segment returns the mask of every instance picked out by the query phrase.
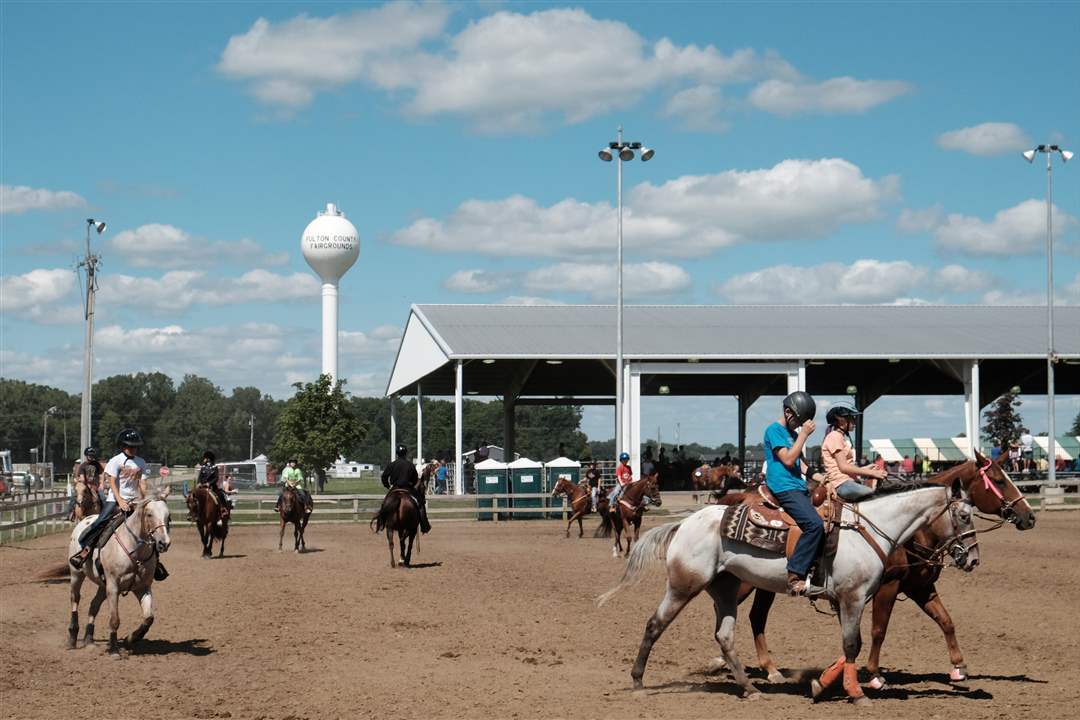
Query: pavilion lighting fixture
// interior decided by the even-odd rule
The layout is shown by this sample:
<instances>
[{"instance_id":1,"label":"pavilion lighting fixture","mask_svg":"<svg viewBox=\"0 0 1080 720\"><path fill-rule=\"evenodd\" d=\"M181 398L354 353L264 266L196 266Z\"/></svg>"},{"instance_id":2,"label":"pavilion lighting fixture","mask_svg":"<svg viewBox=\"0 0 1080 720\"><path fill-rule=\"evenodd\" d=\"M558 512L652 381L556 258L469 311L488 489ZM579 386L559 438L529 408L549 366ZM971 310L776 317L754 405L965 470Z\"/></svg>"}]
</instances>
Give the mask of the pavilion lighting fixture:
<instances>
[{"instance_id":1,"label":"pavilion lighting fixture","mask_svg":"<svg viewBox=\"0 0 1080 720\"><path fill-rule=\"evenodd\" d=\"M853 385L848 385L846 389L846 394L853 396L857 394L857 386Z\"/></svg>"},{"instance_id":2,"label":"pavilion lighting fixture","mask_svg":"<svg viewBox=\"0 0 1080 720\"><path fill-rule=\"evenodd\" d=\"M810 365L819 366L825 365L825 361L821 360L810 360L809 363Z\"/></svg>"},{"instance_id":3,"label":"pavilion lighting fixture","mask_svg":"<svg viewBox=\"0 0 1080 720\"><path fill-rule=\"evenodd\" d=\"M1017 394L1017 395L1021 393L1021 388L1019 385L1015 385L1010 388L1010 392L1013 394Z\"/></svg>"},{"instance_id":4,"label":"pavilion lighting fixture","mask_svg":"<svg viewBox=\"0 0 1080 720\"><path fill-rule=\"evenodd\" d=\"M660 385L657 392L661 395L670 395L670 387L667 385Z\"/></svg>"},{"instance_id":5,"label":"pavilion lighting fixture","mask_svg":"<svg viewBox=\"0 0 1080 720\"><path fill-rule=\"evenodd\" d=\"M616 354L615 451L616 456L625 450L623 432L623 412L624 402L623 373L624 369L623 354L623 220L622 197L622 162L632 160L638 152L643 161L648 161L655 155L655 151L645 147L639 142L623 142L623 129L621 125L617 128L617 138L599 152L599 156L602 161L611 162L617 157L619 161L617 165L617 281Z\"/></svg>"},{"instance_id":6,"label":"pavilion lighting fixture","mask_svg":"<svg viewBox=\"0 0 1080 720\"><path fill-rule=\"evenodd\" d=\"M692 357L687 359L687 362L690 363L694 364L699 363L699 358Z\"/></svg>"},{"instance_id":7,"label":"pavilion lighting fixture","mask_svg":"<svg viewBox=\"0 0 1080 720\"><path fill-rule=\"evenodd\" d=\"M483 360L482 363L488 365L494 364L496 361L493 359L488 358Z\"/></svg>"},{"instance_id":8,"label":"pavilion lighting fixture","mask_svg":"<svg viewBox=\"0 0 1080 720\"><path fill-rule=\"evenodd\" d=\"M477 395L479 394L478 391L474 390L469 390L465 392L469 395Z\"/></svg>"},{"instance_id":9,"label":"pavilion lighting fixture","mask_svg":"<svg viewBox=\"0 0 1080 720\"><path fill-rule=\"evenodd\" d=\"M1047 145L1041 144L1033 149L1024 152L1023 157L1031 164L1038 153L1046 154L1047 161L1046 223L1047 265L1047 351L1046 356L1047 378L1047 404L1049 448L1051 456L1055 455L1055 398L1054 365L1055 358L1054 343L1054 308L1053 237L1052 214L1053 200L1053 167L1052 158L1054 153L1058 153L1063 162L1067 162L1073 157L1073 153L1055 144ZM1047 483L1054 485L1056 478L1056 468L1052 456L1047 469Z\"/></svg>"},{"instance_id":10,"label":"pavilion lighting fixture","mask_svg":"<svg viewBox=\"0 0 1080 720\"><path fill-rule=\"evenodd\" d=\"M891 364L897 364L901 362L902 361L898 358L889 358L888 361Z\"/></svg>"},{"instance_id":11,"label":"pavilion lighting fixture","mask_svg":"<svg viewBox=\"0 0 1080 720\"><path fill-rule=\"evenodd\" d=\"M563 364L563 360L557 359L549 359L544 362L549 365L559 365Z\"/></svg>"}]
</instances>

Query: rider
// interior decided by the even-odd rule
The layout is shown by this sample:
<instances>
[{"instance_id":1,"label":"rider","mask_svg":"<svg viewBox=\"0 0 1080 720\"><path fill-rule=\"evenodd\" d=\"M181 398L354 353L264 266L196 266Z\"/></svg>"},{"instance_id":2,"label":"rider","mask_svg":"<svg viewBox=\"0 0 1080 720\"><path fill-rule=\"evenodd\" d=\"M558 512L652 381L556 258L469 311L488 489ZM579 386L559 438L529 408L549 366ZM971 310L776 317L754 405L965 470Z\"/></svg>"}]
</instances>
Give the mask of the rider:
<instances>
[{"instance_id":1,"label":"rider","mask_svg":"<svg viewBox=\"0 0 1080 720\"><path fill-rule=\"evenodd\" d=\"M304 476L302 471L296 466L296 460L290 460L282 473L281 478L285 486L292 488L300 500L310 512L313 508L313 503L310 494L303 488ZM279 494L274 507L275 512L279 510L284 490L284 486Z\"/></svg>"},{"instance_id":2,"label":"rider","mask_svg":"<svg viewBox=\"0 0 1080 720\"><path fill-rule=\"evenodd\" d=\"M206 450L202 456L197 476L197 484L204 486L218 498L220 509L219 525L229 518L230 512L228 501L226 496L219 486L219 472L216 462L216 457L212 450Z\"/></svg>"},{"instance_id":3,"label":"rider","mask_svg":"<svg viewBox=\"0 0 1080 720\"><path fill-rule=\"evenodd\" d=\"M145 496L148 476L145 461L137 455L138 448L144 443L141 435L135 428L125 428L117 435L117 443L122 451L111 458L104 468L104 480L109 490L105 502L95 521L79 536L80 551L70 558L71 565L77 569L81 567L89 554L98 536L117 509L127 514L132 511L132 504L137 498Z\"/></svg>"},{"instance_id":4,"label":"rider","mask_svg":"<svg viewBox=\"0 0 1080 720\"><path fill-rule=\"evenodd\" d=\"M807 440L815 429L813 418L816 413L816 403L810 395L802 390L787 395L782 404L783 410L779 419L768 426L764 434L764 448L767 461L766 484L783 508L796 522L802 533L787 563L787 582L790 595L805 595L808 584L806 579L824 534L823 523L813 505L802 473L806 472L807 467L801 456Z\"/></svg>"},{"instance_id":5,"label":"rider","mask_svg":"<svg viewBox=\"0 0 1080 720\"><path fill-rule=\"evenodd\" d=\"M652 451L651 447L647 447L641 459L641 478L647 478L657 473L655 462L653 462Z\"/></svg>"},{"instance_id":6,"label":"rider","mask_svg":"<svg viewBox=\"0 0 1080 720\"><path fill-rule=\"evenodd\" d=\"M85 460L77 467L75 481L75 494L72 498L69 505L69 518L74 521L74 509L77 504L81 505L87 492L97 494L100 504L104 504L100 486L101 478L105 468L98 459L98 449L92 446L84 449Z\"/></svg>"},{"instance_id":7,"label":"rider","mask_svg":"<svg viewBox=\"0 0 1080 720\"><path fill-rule=\"evenodd\" d=\"M423 534L429 533L431 526L427 517L425 500L419 489L419 477L415 467L406 457L408 450L404 444L398 444L396 448L396 459L383 470L381 477L382 484L389 489L406 489L415 500L419 509L420 517L420 528Z\"/></svg>"},{"instance_id":8,"label":"rider","mask_svg":"<svg viewBox=\"0 0 1080 720\"><path fill-rule=\"evenodd\" d=\"M850 438L850 433L855 427L860 413L853 408L843 405L837 405L830 408L827 414L828 431L821 447L822 459L826 477L826 483L842 500L855 501L860 500L873 494L878 481L886 478L885 471L872 466L859 467L855 463L855 454ZM858 478L867 478L870 482L863 484Z\"/></svg>"},{"instance_id":9,"label":"rider","mask_svg":"<svg viewBox=\"0 0 1080 720\"><path fill-rule=\"evenodd\" d=\"M616 470L616 485L608 495L609 508L613 512L617 507L616 502L623 493L628 485L633 482L633 475L632 470L629 466L630 455L626 452L622 452L619 456L619 464Z\"/></svg>"}]
</instances>

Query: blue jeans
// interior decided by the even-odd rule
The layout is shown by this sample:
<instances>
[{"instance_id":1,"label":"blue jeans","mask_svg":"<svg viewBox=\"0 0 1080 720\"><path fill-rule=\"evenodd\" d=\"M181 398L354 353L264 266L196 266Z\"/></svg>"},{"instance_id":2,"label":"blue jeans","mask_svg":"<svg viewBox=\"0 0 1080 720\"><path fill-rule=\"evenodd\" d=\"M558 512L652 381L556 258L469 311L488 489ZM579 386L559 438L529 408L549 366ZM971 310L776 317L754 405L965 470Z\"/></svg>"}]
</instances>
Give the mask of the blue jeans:
<instances>
[{"instance_id":1,"label":"blue jeans","mask_svg":"<svg viewBox=\"0 0 1080 720\"><path fill-rule=\"evenodd\" d=\"M791 490L780 492L773 492L783 509L795 520L802 533L787 564L787 570L801 578L805 578L818 553L821 541L824 535L824 526L813 505L807 490Z\"/></svg>"},{"instance_id":2,"label":"blue jeans","mask_svg":"<svg viewBox=\"0 0 1080 720\"><path fill-rule=\"evenodd\" d=\"M874 490L870 487L857 482L849 480L838 486L836 490L837 496L844 500L855 502L866 498L874 494Z\"/></svg>"},{"instance_id":3,"label":"blue jeans","mask_svg":"<svg viewBox=\"0 0 1080 720\"><path fill-rule=\"evenodd\" d=\"M622 495L624 491L626 486L621 485L617 484L608 495L609 507L613 507L618 498Z\"/></svg>"},{"instance_id":4,"label":"blue jeans","mask_svg":"<svg viewBox=\"0 0 1080 720\"><path fill-rule=\"evenodd\" d=\"M79 539L81 548L85 548L88 540L95 538L101 527L106 524L118 507L117 502L104 502L101 511L95 520L82 534Z\"/></svg>"}]
</instances>

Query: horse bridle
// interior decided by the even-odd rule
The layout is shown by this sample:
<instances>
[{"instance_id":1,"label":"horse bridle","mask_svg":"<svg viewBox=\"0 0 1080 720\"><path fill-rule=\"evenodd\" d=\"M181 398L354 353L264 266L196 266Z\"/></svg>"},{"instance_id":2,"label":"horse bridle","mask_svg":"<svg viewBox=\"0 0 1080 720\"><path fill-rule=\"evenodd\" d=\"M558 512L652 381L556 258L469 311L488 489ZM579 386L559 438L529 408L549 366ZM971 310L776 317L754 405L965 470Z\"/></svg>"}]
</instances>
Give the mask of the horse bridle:
<instances>
[{"instance_id":1,"label":"horse bridle","mask_svg":"<svg viewBox=\"0 0 1080 720\"><path fill-rule=\"evenodd\" d=\"M114 534L115 539L128 556L131 561L136 565L137 570L141 570L143 564L151 558L154 554L158 552L156 545L158 541L154 534L159 529L168 525L164 522L152 527L147 532L144 515L143 522L143 529L146 535L146 538L136 535L127 525L126 520L122 525L132 537L135 541L134 547L130 549L127 547L118 534ZM136 555L142 546L152 545L151 554L145 560L140 560ZM145 513L145 502L141 509Z\"/></svg>"},{"instance_id":2,"label":"horse bridle","mask_svg":"<svg viewBox=\"0 0 1080 720\"><path fill-rule=\"evenodd\" d=\"M989 476L987 470L991 468L993 464L993 460L987 460L986 464L978 467L978 472L983 482L984 489L991 493L999 501L1000 505L999 511L1002 521L1014 524L1018 524L1021 520L1014 508L1018 503L1025 501L1022 493L1017 490L1017 498L1010 502L999 489L996 484ZM998 523L993 529L1000 527L1001 523Z\"/></svg>"}]
</instances>

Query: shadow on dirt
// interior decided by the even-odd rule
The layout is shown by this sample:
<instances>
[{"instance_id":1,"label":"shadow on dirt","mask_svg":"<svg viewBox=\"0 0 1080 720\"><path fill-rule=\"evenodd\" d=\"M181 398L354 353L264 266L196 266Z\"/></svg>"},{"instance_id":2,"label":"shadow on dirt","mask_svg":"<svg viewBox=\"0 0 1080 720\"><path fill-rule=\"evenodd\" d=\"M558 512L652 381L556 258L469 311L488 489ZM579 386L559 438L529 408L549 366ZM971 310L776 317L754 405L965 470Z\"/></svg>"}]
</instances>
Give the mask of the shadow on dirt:
<instances>
[{"instance_id":1,"label":"shadow on dirt","mask_svg":"<svg viewBox=\"0 0 1080 720\"><path fill-rule=\"evenodd\" d=\"M179 641L174 641L158 639L143 639L131 651L131 655L158 655L185 654L200 657L206 656L215 652L214 648L206 646L207 639L194 639Z\"/></svg>"}]
</instances>

